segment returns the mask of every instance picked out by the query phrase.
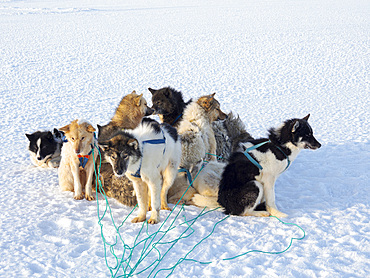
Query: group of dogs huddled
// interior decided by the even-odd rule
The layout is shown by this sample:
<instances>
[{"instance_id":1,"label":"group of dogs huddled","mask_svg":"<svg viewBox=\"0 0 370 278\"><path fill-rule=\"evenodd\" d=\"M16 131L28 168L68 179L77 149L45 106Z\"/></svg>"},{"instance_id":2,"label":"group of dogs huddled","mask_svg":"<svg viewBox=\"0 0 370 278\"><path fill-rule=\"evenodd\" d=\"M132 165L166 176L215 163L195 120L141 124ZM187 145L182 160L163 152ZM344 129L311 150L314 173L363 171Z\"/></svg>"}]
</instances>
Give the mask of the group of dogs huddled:
<instances>
[{"instance_id":1,"label":"group of dogs huddled","mask_svg":"<svg viewBox=\"0 0 370 278\"><path fill-rule=\"evenodd\" d=\"M63 191L73 191L75 199L94 200L93 190L102 190L107 195L128 206L138 205L138 213L132 223L145 221L147 212L152 211L148 223L155 224L160 221L160 210L170 210L168 203L192 205L211 208L222 207L226 214L245 216L270 216L283 217L287 215L278 210L275 201L275 182L278 176L287 169L302 149L317 149L322 145L314 138L312 129L308 122L309 115L301 119L295 118L284 121L279 127L269 129L267 138L254 139L246 130L242 121L231 113L224 114L214 94L203 96L195 100L184 101L182 93L170 87L166 87L158 90L148 88L152 95L152 107L148 106L143 94L139 95L134 92L123 97L110 122L103 126L97 125L98 137L92 124L84 120L75 120L63 127L52 131L39 131L26 135L29 140L29 149L32 161L36 166L58 168L59 185ZM158 114L161 123L147 116Z\"/></svg>"}]
</instances>

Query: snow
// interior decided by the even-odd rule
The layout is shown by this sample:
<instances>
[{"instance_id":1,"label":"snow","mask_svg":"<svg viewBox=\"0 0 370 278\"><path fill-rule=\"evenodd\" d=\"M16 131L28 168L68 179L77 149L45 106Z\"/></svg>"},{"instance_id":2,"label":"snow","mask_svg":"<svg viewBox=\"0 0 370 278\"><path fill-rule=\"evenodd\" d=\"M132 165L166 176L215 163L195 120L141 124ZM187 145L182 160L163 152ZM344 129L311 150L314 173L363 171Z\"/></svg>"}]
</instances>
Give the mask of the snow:
<instances>
[{"instance_id":1,"label":"snow","mask_svg":"<svg viewBox=\"0 0 370 278\"><path fill-rule=\"evenodd\" d=\"M0 277L111 277L106 263L96 202L75 201L71 192L61 192L58 186L57 169L37 169L30 164L25 133L65 126L75 118L84 118L95 124L107 124L123 95L135 90L151 102L148 87L159 88L169 85L183 92L186 100L215 92L223 110L238 113L253 137L265 136L268 128L279 125L285 119L311 114L310 123L323 148L316 151L303 150L288 171L279 176L276 185L277 208L290 215L282 221L298 224L307 233L303 240L293 240L291 248L283 254L250 253L231 260L221 260L254 250L277 252L287 248L292 238L301 238L304 234L297 226L285 225L273 218L226 217L219 211L212 211L197 219L188 231L182 223L198 216L202 209L188 206L175 220L179 207L169 217L162 230L172 222L176 227L167 233L158 249L163 256L169 250L150 277L166 277L179 260L185 257L210 264L185 261L174 268L173 277L370 277L369 174L370 157L369 148L370 2L358 0L266 1L249 0L245 1L208 0L204 1L118 1L114 0L48 1L34 0L24 1L0 0L0 98L1 102L0 187L1 196ZM132 247L142 225L130 223L130 218L119 230L126 244ZM109 204L118 227L132 210L109 198ZM101 222L106 240L112 242L116 235L110 218L107 214ZM154 249L138 267L135 273L149 267L159 255ZM162 211L160 224L148 227L148 234L156 232L169 212ZM131 267L141 255L142 244L133 251ZM101 217L105 207L104 197L99 195L99 213ZM119 240L115 248L118 257L123 254L123 245ZM180 240L170 249L172 243L183 232L188 236ZM148 237L145 225L137 240ZM153 267L136 276L147 278ZM109 266L116 266L112 255L108 255ZM121 268L117 275L125 275Z\"/></svg>"}]
</instances>

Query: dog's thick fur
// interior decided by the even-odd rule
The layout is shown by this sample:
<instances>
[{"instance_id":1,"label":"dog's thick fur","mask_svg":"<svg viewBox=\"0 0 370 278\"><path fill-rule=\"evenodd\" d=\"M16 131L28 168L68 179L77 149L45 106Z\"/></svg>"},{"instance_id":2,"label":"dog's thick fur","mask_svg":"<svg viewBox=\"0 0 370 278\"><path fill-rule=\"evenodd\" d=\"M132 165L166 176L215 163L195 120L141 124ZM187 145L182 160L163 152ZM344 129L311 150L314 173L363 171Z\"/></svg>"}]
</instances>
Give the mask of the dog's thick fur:
<instances>
[{"instance_id":1,"label":"dog's thick fur","mask_svg":"<svg viewBox=\"0 0 370 278\"><path fill-rule=\"evenodd\" d=\"M218 197L218 203L223 207L226 214L250 216L268 216L285 217L286 215L278 210L275 203L275 182L279 175L285 170L288 165L288 158L292 163L302 149L315 149L320 148L321 144L314 138L312 130L307 121L309 117L309 115L301 119L293 119L285 121L280 128L273 128L269 130L269 137L256 140L252 140L246 143L241 143L242 152L236 152L232 154L226 167L223 173L219 188ZM243 153L247 148L268 140L272 141L248 152L261 165L263 169L261 170L250 161ZM262 210L257 211L256 208L263 199L265 199L266 210Z\"/></svg>"},{"instance_id":2,"label":"dog's thick fur","mask_svg":"<svg viewBox=\"0 0 370 278\"><path fill-rule=\"evenodd\" d=\"M168 201L176 205L182 196L180 204L194 205L199 207L216 208L221 206L217 203L219 185L226 163L215 161L211 161L207 163L200 163L191 168L189 172L193 181L192 187L189 187L188 176L187 178L188 173L179 173L173 185L168 192Z\"/></svg>"},{"instance_id":3,"label":"dog's thick fur","mask_svg":"<svg viewBox=\"0 0 370 278\"><path fill-rule=\"evenodd\" d=\"M125 129L134 129L139 125L144 116L152 114L153 110L147 106L147 103L143 95L137 95L135 91L123 97L111 121L105 126L98 126L99 131L98 140L100 142L104 142L112 138L116 133ZM137 202L132 182L125 176L115 176L111 164L104 161L101 164L100 175L100 179L104 192L107 196L115 199L127 206L135 206ZM95 185L98 191L100 190L98 186Z\"/></svg>"},{"instance_id":4,"label":"dog's thick fur","mask_svg":"<svg viewBox=\"0 0 370 278\"><path fill-rule=\"evenodd\" d=\"M60 186L63 191L70 191L74 192L74 199L79 200L84 199L83 191L83 187L85 187L85 198L90 201L95 199L92 193L92 182L94 170L94 166L98 151L97 147L97 141L94 136L95 129L89 122L82 120L74 120L69 124L59 129L66 134L65 135L67 142L63 144L61 155L62 156L60 166L58 170L59 182ZM80 167L80 163L78 155L88 155L92 149L94 152L94 156L91 154L84 168Z\"/></svg>"},{"instance_id":5,"label":"dog's thick fur","mask_svg":"<svg viewBox=\"0 0 370 278\"><path fill-rule=\"evenodd\" d=\"M181 167L188 169L197 164L205 159L208 160L216 160L215 156L207 155L207 153L212 154L216 154L216 139L211 125L213 121L226 119L226 114L221 111L219 103L214 97L215 94L205 96L201 97L196 101L191 102L186 108L183 114L183 118L180 123L177 129L179 134L181 135L182 149Z\"/></svg>"},{"instance_id":6,"label":"dog's thick fur","mask_svg":"<svg viewBox=\"0 0 370 278\"><path fill-rule=\"evenodd\" d=\"M37 131L31 134L25 134L29 141L29 146L28 148L30 155L31 162L37 167L50 168L55 168L59 167L60 162L61 158L60 154L61 154L62 139L63 133L54 128L53 133L50 131Z\"/></svg>"},{"instance_id":7,"label":"dog's thick fur","mask_svg":"<svg viewBox=\"0 0 370 278\"><path fill-rule=\"evenodd\" d=\"M181 120L183 112L185 107L192 101L184 102L183 97L181 92L174 89L170 87L165 87L157 90L150 88L147 89L152 93L152 109L154 110L154 114L158 115L162 123L166 123L177 128Z\"/></svg>"},{"instance_id":8,"label":"dog's thick fur","mask_svg":"<svg viewBox=\"0 0 370 278\"><path fill-rule=\"evenodd\" d=\"M217 120L212 123L212 128L214 132L216 140L216 146L217 144L216 152L217 156L226 161L232 153L236 151L238 146L240 142L245 142L254 138L246 131L244 124L239 117L240 116L235 117L231 111L225 120Z\"/></svg>"},{"instance_id":9,"label":"dog's thick fur","mask_svg":"<svg viewBox=\"0 0 370 278\"><path fill-rule=\"evenodd\" d=\"M148 193L150 193L152 212L148 224L155 224L159 222L159 210L164 209L169 210L167 202L167 197L168 189L171 187L176 176L181 157L181 144L177 134L176 129L166 124L161 125L157 122L151 119L144 119L141 124L134 130L127 130L119 132L106 142L100 142L100 146L104 149L105 157L112 165L114 173L119 176L124 175L133 182L139 208L138 216L132 220L133 223L145 221L148 208ZM165 143L153 144L145 141L150 140L160 140L165 138ZM140 168L140 177L136 177Z\"/></svg>"},{"instance_id":10,"label":"dog's thick fur","mask_svg":"<svg viewBox=\"0 0 370 278\"><path fill-rule=\"evenodd\" d=\"M147 106L147 103L142 94L138 96L134 90L131 94L124 96L117 107L114 115L109 123L103 126L98 125L99 135L99 140L105 141L118 131L125 129L133 129L137 127L140 123L143 117L147 116L152 114L153 110Z\"/></svg>"}]
</instances>

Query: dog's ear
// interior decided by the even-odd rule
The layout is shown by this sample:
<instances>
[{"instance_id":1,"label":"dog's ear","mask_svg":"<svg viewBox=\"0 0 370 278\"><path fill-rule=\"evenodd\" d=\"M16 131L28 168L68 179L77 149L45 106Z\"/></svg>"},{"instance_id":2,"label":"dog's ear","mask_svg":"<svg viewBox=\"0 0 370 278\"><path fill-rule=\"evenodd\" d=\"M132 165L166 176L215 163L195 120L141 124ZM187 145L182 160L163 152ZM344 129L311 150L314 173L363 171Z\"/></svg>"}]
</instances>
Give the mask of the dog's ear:
<instances>
[{"instance_id":1,"label":"dog's ear","mask_svg":"<svg viewBox=\"0 0 370 278\"><path fill-rule=\"evenodd\" d=\"M310 116L310 114L308 114L308 115L301 119L304 119L302 120L308 121L308 120Z\"/></svg>"},{"instance_id":2,"label":"dog's ear","mask_svg":"<svg viewBox=\"0 0 370 278\"><path fill-rule=\"evenodd\" d=\"M157 91L151 88L148 88L148 89L152 94L152 95Z\"/></svg>"},{"instance_id":3,"label":"dog's ear","mask_svg":"<svg viewBox=\"0 0 370 278\"><path fill-rule=\"evenodd\" d=\"M204 97L200 97L197 101L197 103L201 106L207 111L211 108L212 100L209 96L202 96Z\"/></svg>"},{"instance_id":4,"label":"dog's ear","mask_svg":"<svg viewBox=\"0 0 370 278\"><path fill-rule=\"evenodd\" d=\"M68 133L70 130L70 124L67 125L61 128L59 128L59 130L65 133Z\"/></svg>"},{"instance_id":5,"label":"dog's ear","mask_svg":"<svg viewBox=\"0 0 370 278\"><path fill-rule=\"evenodd\" d=\"M52 132L48 131L47 135L47 139L50 140L54 140L54 136L53 136Z\"/></svg>"},{"instance_id":6,"label":"dog's ear","mask_svg":"<svg viewBox=\"0 0 370 278\"><path fill-rule=\"evenodd\" d=\"M293 133L296 132L297 128L298 130L299 124L299 120L295 120L292 130Z\"/></svg>"},{"instance_id":7,"label":"dog's ear","mask_svg":"<svg viewBox=\"0 0 370 278\"><path fill-rule=\"evenodd\" d=\"M127 144L132 147L134 147L135 150L137 150L139 146L139 144L137 140L133 138L131 139L129 139Z\"/></svg>"},{"instance_id":8,"label":"dog's ear","mask_svg":"<svg viewBox=\"0 0 370 278\"><path fill-rule=\"evenodd\" d=\"M172 93L172 91L171 90L168 86L164 92L164 95L169 98L171 97Z\"/></svg>"},{"instance_id":9,"label":"dog's ear","mask_svg":"<svg viewBox=\"0 0 370 278\"><path fill-rule=\"evenodd\" d=\"M103 151L107 151L111 146L111 142L109 141L105 142L98 142L99 148L100 146Z\"/></svg>"},{"instance_id":10,"label":"dog's ear","mask_svg":"<svg viewBox=\"0 0 370 278\"><path fill-rule=\"evenodd\" d=\"M31 141L33 139L34 135L32 134L25 134L29 141Z\"/></svg>"},{"instance_id":11,"label":"dog's ear","mask_svg":"<svg viewBox=\"0 0 370 278\"><path fill-rule=\"evenodd\" d=\"M138 95L136 98L135 96L134 102L136 106L140 106L141 104L141 99L142 101L143 94Z\"/></svg>"},{"instance_id":12,"label":"dog's ear","mask_svg":"<svg viewBox=\"0 0 370 278\"><path fill-rule=\"evenodd\" d=\"M96 131L96 129L90 124L86 122L84 123L83 124L85 129L86 127L86 131L90 133L92 133Z\"/></svg>"}]
</instances>

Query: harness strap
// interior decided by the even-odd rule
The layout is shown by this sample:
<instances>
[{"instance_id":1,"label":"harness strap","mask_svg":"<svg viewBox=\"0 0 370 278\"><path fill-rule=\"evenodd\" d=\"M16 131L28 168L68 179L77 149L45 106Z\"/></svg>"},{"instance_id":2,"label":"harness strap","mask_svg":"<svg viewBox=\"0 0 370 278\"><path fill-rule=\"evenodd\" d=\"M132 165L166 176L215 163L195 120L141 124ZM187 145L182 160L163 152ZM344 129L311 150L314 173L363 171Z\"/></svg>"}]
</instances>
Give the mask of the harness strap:
<instances>
[{"instance_id":1,"label":"harness strap","mask_svg":"<svg viewBox=\"0 0 370 278\"><path fill-rule=\"evenodd\" d=\"M267 141L263 142L246 149L243 154L248 158L250 162L252 162L255 166L261 170L264 168L247 152L249 152L260 147L261 146L271 142L270 140Z\"/></svg>"},{"instance_id":2,"label":"harness strap","mask_svg":"<svg viewBox=\"0 0 370 278\"><path fill-rule=\"evenodd\" d=\"M249 148L247 148L243 154L257 167L261 170L264 168L247 152L249 152L260 147L261 146L267 143L271 143L271 141L269 140L266 141L261 143L253 146ZM276 148L286 157L287 161L287 165L283 172L287 170L291 163L290 159L289 158L281 148L275 145Z\"/></svg>"},{"instance_id":3,"label":"harness strap","mask_svg":"<svg viewBox=\"0 0 370 278\"><path fill-rule=\"evenodd\" d=\"M171 125L173 125L180 119L183 114L181 113L172 123Z\"/></svg>"},{"instance_id":4,"label":"harness strap","mask_svg":"<svg viewBox=\"0 0 370 278\"><path fill-rule=\"evenodd\" d=\"M193 186L193 182L191 174L189 170L185 168L180 167L178 170L178 172L184 172L186 173L189 184L189 185L195 189Z\"/></svg>"},{"instance_id":5,"label":"harness strap","mask_svg":"<svg viewBox=\"0 0 370 278\"><path fill-rule=\"evenodd\" d=\"M165 144L166 142L166 138L162 129L161 129L163 137L163 139L152 139L143 141L142 144L141 150L143 154L144 143L145 144ZM142 163L142 156L141 158L138 170L137 169L136 173L130 175L137 178L141 178L141 173L140 175ZM163 150L163 156L165 152L165 146ZM159 166L158 164L157 169Z\"/></svg>"},{"instance_id":6,"label":"harness strap","mask_svg":"<svg viewBox=\"0 0 370 278\"><path fill-rule=\"evenodd\" d=\"M94 147L92 143L91 145L91 149L89 153L87 154L89 155L78 155L79 161L81 163L78 165L84 169L89 159Z\"/></svg>"}]
</instances>

